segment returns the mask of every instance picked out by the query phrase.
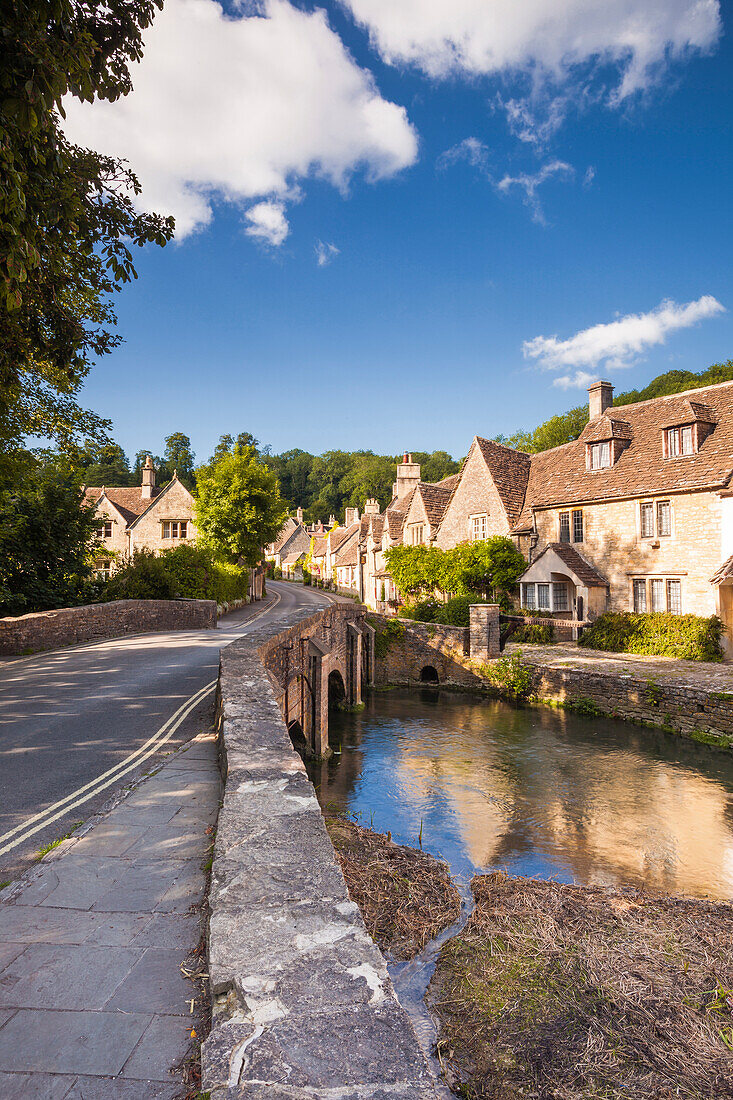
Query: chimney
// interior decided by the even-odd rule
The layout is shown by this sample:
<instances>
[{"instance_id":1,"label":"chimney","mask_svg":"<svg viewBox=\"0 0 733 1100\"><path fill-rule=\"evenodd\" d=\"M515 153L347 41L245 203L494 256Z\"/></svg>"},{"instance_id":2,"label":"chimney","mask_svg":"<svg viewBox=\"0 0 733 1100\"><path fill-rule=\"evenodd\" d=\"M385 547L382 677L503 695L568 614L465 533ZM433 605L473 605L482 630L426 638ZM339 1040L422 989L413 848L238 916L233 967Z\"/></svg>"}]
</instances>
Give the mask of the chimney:
<instances>
[{"instance_id":1,"label":"chimney","mask_svg":"<svg viewBox=\"0 0 733 1100\"><path fill-rule=\"evenodd\" d=\"M303 507L298 507L296 511L296 519L298 523L302 525L303 521Z\"/></svg>"},{"instance_id":2,"label":"chimney","mask_svg":"<svg viewBox=\"0 0 733 1100\"><path fill-rule=\"evenodd\" d=\"M328 525L329 529L334 527L336 525L336 521L335 517L332 513L329 518Z\"/></svg>"},{"instance_id":3,"label":"chimney","mask_svg":"<svg viewBox=\"0 0 733 1100\"><path fill-rule=\"evenodd\" d=\"M608 408L611 407L613 400L613 386L610 382L599 380L591 385L588 390L589 396L589 418L591 422L596 420L603 415Z\"/></svg>"},{"instance_id":4,"label":"chimney","mask_svg":"<svg viewBox=\"0 0 733 1100\"><path fill-rule=\"evenodd\" d=\"M420 464L412 462L412 455L405 452L402 463L398 464L397 469L397 480L394 487L394 495L399 499L406 497L412 490L416 488L420 481Z\"/></svg>"},{"instance_id":5,"label":"chimney","mask_svg":"<svg viewBox=\"0 0 733 1100\"><path fill-rule=\"evenodd\" d=\"M380 506L378 501L373 498L368 498L365 504L364 511L364 515L380 515Z\"/></svg>"},{"instance_id":6,"label":"chimney","mask_svg":"<svg viewBox=\"0 0 733 1100\"><path fill-rule=\"evenodd\" d=\"M152 499L155 487L155 469L150 455L148 455L142 470L142 478L141 495L142 499Z\"/></svg>"},{"instance_id":7,"label":"chimney","mask_svg":"<svg viewBox=\"0 0 733 1100\"><path fill-rule=\"evenodd\" d=\"M345 508L345 527L349 527L356 523L358 523L360 518L358 508L350 507Z\"/></svg>"}]
</instances>

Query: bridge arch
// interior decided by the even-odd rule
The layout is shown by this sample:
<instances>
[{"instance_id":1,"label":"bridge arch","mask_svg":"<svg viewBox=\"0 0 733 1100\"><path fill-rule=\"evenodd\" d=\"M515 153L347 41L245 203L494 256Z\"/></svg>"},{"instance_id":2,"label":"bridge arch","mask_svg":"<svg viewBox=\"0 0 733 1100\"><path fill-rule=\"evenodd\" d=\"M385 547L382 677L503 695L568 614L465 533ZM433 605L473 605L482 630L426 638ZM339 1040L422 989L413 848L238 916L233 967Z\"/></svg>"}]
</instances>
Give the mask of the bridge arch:
<instances>
[{"instance_id":1,"label":"bridge arch","mask_svg":"<svg viewBox=\"0 0 733 1100\"><path fill-rule=\"evenodd\" d=\"M422 667L420 672L419 679L422 684L433 684L437 685L439 682L439 675L435 666L429 664Z\"/></svg>"},{"instance_id":2,"label":"bridge arch","mask_svg":"<svg viewBox=\"0 0 733 1100\"><path fill-rule=\"evenodd\" d=\"M346 701L347 697L346 689L341 671L337 667L329 673L328 680L328 705L330 709Z\"/></svg>"}]
</instances>

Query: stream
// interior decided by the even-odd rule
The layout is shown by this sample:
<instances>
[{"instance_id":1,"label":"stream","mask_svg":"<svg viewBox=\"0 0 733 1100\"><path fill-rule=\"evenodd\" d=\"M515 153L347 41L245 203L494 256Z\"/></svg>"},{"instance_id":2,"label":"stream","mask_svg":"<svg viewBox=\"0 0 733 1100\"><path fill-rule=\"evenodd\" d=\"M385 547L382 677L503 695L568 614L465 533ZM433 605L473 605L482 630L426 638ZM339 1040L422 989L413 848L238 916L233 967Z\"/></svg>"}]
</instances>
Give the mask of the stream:
<instances>
[{"instance_id":1,"label":"stream","mask_svg":"<svg viewBox=\"0 0 733 1100\"><path fill-rule=\"evenodd\" d=\"M733 757L671 735L609 719L587 719L562 711L540 708L516 709L501 701L431 689L372 692L363 711L330 713L330 742L335 755L327 762L308 766L323 810L348 813L357 823L383 833L390 830L395 843L422 848L447 862L464 900L460 918L409 962L392 962L389 967L397 995L410 1016L424 1050L432 1054L438 1036L423 1000L442 945L465 925L474 901L468 884L474 874L502 868L510 874L584 884L631 885L652 893L677 893L729 901L733 896Z\"/></svg>"}]
</instances>

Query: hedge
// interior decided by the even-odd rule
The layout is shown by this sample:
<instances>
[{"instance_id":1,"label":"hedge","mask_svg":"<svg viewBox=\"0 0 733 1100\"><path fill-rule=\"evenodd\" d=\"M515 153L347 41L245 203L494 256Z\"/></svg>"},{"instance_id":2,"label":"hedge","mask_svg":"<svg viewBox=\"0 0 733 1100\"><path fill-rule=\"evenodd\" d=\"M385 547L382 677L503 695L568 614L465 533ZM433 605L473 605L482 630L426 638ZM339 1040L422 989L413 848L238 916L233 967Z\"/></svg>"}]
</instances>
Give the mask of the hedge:
<instances>
[{"instance_id":1,"label":"hedge","mask_svg":"<svg viewBox=\"0 0 733 1100\"><path fill-rule=\"evenodd\" d=\"M185 544L157 555L148 550L139 550L112 575L101 598L107 600L130 598L155 599L187 598L212 599L220 604L247 597L250 571L214 560L208 551L197 546Z\"/></svg>"},{"instance_id":2,"label":"hedge","mask_svg":"<svg viewBox=\"0 0 733 1100\"><path fill-rule=\"evenodd\" d=\"M517 628L509 637L510 641L520 643L518 642L533 644L552 644L555 639L555 629L553 623L549 622L545 624L530 623L520 624Z\"/></svg>"},{"instance_id":3,"label":"hedge","mask_svg":"<svg viewBox=\"0 0 733 1100\"><path fill-rule=\"evenodd\" d=\"M647 655L667 656L683 659L706 661L721 661L723 657L720 641L723 628L722 621L716 616L675 615L668 613L649 613L609 612L602 615L589 627L584 630L579 640L581 646L599 650Z\"/></svg>"}]
</instances>

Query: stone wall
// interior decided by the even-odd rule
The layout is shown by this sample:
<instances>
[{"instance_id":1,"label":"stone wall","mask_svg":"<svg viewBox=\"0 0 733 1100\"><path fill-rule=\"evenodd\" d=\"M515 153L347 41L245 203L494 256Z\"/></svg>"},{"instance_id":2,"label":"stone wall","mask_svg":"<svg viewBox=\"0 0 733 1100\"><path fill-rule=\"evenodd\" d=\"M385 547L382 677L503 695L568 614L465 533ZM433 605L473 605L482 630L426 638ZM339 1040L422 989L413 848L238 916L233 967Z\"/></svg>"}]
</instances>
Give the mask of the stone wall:
<instances>
[{"instance_id":1,"label":"stone wall","mask_svg":"<svg viewBox=\"0 0 733 1100\"><path fill-rule=\"evenodd\" d=\"M121 600L114 602L34 613L15 618L0 618L0 655L15 655L58 648L71 645L129 634L159 631L208 629L216 627L217 609L215 600Z\"/></svg>"},{"instance_id":2,"label":"stone wall","mask_svg":"<svg viewBox=\"0 0 733 1100\"><path fill-rule=\"evenodd\" d=\"M391 684L408 685L420 683L422 671L430 666L436 670L439 683L450 686L473 687L482 685L480 679L467 665L469 650L469 632L467 628L389 618L370 612L366 621L372 623L377 631L375 667L375 681L377 685Z\"/></svg>"},{"instance_id":3,"label":"stone wall","mask_svg":"<svg viewBox=\"0 0 733 1100\"><path fill-rule=\"evenodd\" d=\"M225 792L217 830L212 871L208 949L213 1012L212 1032L202 1045L203 1090L210 1090L211 1100L245 1100L330 1097L338 1100L437 1100L438 1090L406 1015L396 999L382 955L366 933L358 908L349 897L312 787L301 760L292 748L273 686L261 660L296 636L289 632L276 640L277 619L222 651L219 718ZM295 631L309 629L308 617L297 612L281 622L280 629L296 620Z\"/></svg>"},{"instance_id":4,"label":"stone wall","mask_svg":"<svg viewBox=\"0 0 733 1100\"><path fill-rule=\"evenodd\" d=\"M733 693L715 692L703 687L696 688L688 684L647 680L629 675L623 677L577 670L537 666L535 688L541 702L567 706L589 715L597 713L642 724L651 724L685 736L724 747L733 747Z\"/></svg>"}]
</instances>

